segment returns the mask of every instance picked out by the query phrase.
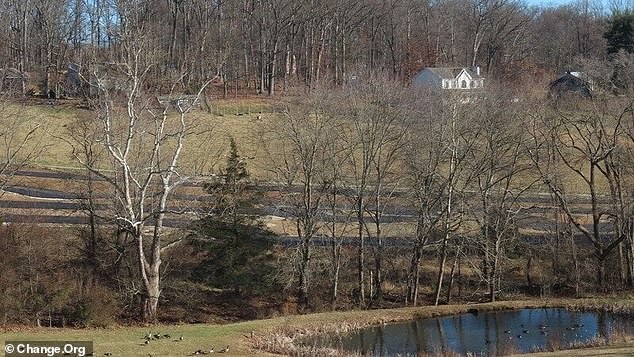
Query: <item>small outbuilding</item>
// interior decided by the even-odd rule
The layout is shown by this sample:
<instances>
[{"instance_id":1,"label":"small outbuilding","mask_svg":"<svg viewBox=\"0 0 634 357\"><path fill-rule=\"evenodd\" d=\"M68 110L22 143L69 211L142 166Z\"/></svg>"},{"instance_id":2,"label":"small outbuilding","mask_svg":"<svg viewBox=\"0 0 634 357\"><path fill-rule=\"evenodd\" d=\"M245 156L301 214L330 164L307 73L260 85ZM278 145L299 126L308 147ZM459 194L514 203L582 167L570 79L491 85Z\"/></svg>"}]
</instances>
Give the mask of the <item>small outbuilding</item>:
<instances>
[{"instance_id":1,"label":"small outbuilding","mask_svg":"<svg viewBox=\"0 0 634 357\"><path fill-rule=\"evenodd\" d=\"M22 93L24 84L27 78L25 74L18 70L14 68L5 68L0 70L0 93Z\"/></svg>"},{"instance_id":2,"label":"small outbuilding","mask_svg":"<svg viewBox=\"0 0 634 357\"><path fill-rule=\"evenodd\" d=\"M578 96L584 98L588 98L592 97L593 86L592 82L588 76L582 72L567 72L549 84L549 97L556 99L566 96Z\"/></svg>"}]
</instances>

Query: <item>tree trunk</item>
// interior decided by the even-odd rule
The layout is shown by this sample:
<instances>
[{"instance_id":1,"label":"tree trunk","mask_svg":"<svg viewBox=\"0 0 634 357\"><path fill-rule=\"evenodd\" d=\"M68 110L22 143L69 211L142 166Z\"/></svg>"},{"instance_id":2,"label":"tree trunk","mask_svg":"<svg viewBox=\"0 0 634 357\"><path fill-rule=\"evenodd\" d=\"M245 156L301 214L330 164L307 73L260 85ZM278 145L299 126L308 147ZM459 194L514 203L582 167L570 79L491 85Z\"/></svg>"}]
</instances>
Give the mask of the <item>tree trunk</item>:
<instances>
[{"instance_id":1,"label":"tree trunk","mask_svg":"<svg viewBox=\"0 0 634 357\"><path fill-rule=\"evenodd\" d=\"M420 241L417 241L415 244L410 265L406 299L406 304L410 303L415 307L417 303L418 288L418 284L420 271L420 264L422 253L422 245Z\"/></svg>"},{"instance_id":2,"label":"tree trunk","mask_svg":"<svg viewBox=\"0 0 634 357\"><path fill-rule=\"evenodd\" d=\"M358 281L359 297L358 297L360 306L364 306L365 304L364 272L364 239L365 239L363 231L364 220L363 213L363 198L359 196L358 201L357 210L359 247L358 250Z\"/></svg>"},{"instance_id":3,"label":"tree trunk","mask_svg":"<svg viewBox=\"0 0 634 357\"><path fill-rule=\"evenodd\" d=\"M438 306L444 278L444 273L447 256L447 252L450 236L450 224L453 206L453 200L454 184L453 177L455 173L457 156L456 129L456 123L457 117L456 106L455 103L452 107L451 126L451 154L449 172L449 181L447 187L447 202L444 222L443 226L444 230L444 235L442 243L441 254L435 294L435 306Z\"/></svg>"},{"instance_id":4,"label":"tree trunk","mask_svg":"<svg viewBox=\"0 0 634 357\"><path fill-rule=\"evenodd\" d=\"M374 289L374 293L373 297L378 300L382 299L383 292L382 289L382 279L383 281L382 272L382 266L383 242L379 232L377 235L377 253L375 261L375 270Z\"/></svg>"},{"instance_id":5,"label":"tree trunk","mask_svg":"<svg viewBox=\"0 0 634 357\"><path fill-rule=\"evenodd\" d=\"M605 256L604 258L602 254L597 257L597 285L600 292L604 293L608 291L606 279L606 261Z\"/></svg>"},{"instance_id":6,"label":"tree trunk","mask_svg":"<svg viewBox=\"0 0 634 357\"><path fill-rule=\"evenodd\" d=\"M283 92L286 93L288 89L288 77L290 76L291 68L291 52L289 44L287 42L286 47L285 56L284 60L285 64L285 68L283 74Z\"/></svg>"},{"instance_id":7,"label":"tree trunk","mask_svg":"<svg viewBox=\"0 0 634 357\"><path fill-rule=\"evenodd\" d=\"M333 84L336 86L340 84L339 77L339 73L340 69L339 64L339 56L338 49L339 43L338 39L339 35L339 17L335 13L335 27L333 33L332 61L333 63Z\"/></svg>"},{"instance_id":8,"label":"tree trunk","mask_svg":"<svg viewBox=\"0 0 634 357\"><path fill-rule=\"evenodd\" d=\"M310 258L308 243L306 240L304 240L302 249L300 265L299 278L299 284L298 302L299 306L302 310L308 308L309 298L309 293L308 289L309 285L308 276L309 272L308 270Z\"/></svg>"},{"instance_id":9,"label":"tree trunk","mask_svg":"<svg viewBox=\"0 0 634 357\"><path fill-rule=\"evenodd\" d=\"M630 217L627 224L627 238L626 240L628 248L627 250L628 278L628 284L630 288L634 287L634 218Z\"/></svg>"},{"instance_id":10,"label":"tree trunk","mask_svg":"<svg viewBox=\"0 0 634 357\"><path fill-rule=\"evenodd\" d=\"M333 268L332 276L331 295L331 300L333 311L336 307L338 298L338 287L341 262L341 251L342 247L337 238L337 219L336 221L337 213L337 185L334 183L332 190L332 203L330 207L331 214L333 218L330 224L331 236ZM336 172L337 168L333 166L335 171L333 176L337 176Z\"/></svg>"},{"instance_id":11,"label":"tree trunk","mask_svg":"<svg viewBox=\"0 0 634 357\"><path fill-rule=\"evenodd\" d=\"M27 31L27 22L29 1L25 0L23 3L24 9L21 20L22 24L21 29L20 49L20 53L19 68L21 72L22 84L22 95L26 95L27 91L27 77L26 75L28 63L27 50L27 46L29 42Z\"/></svg>"},{"instance_id":12,"label":"tree trunk","mask_svg":"<svg viewBox=\"0 0 634 357\"><path fill-rule=\"evenodd\" d=\"M448 231L443 239L441 251L441 256L440 258L436 283L434 305L437 306L439 305L440 297L444 275L445 268L447 257L447 253L448 235L449 235Z\"/></svg>"},{"instance_id":13,"label":"tree trunk","mask_svg":"<svg viewBox=\"0 0 634 357\"><path fill-rule=\"evenodd\" d=\"M159 285L159 279L158 275L151 277L150 281L145 285L146 292L143 301L143 317L144 321L149 322L156 322L158 319L158 305L160 292Z\"/></svg>"},{"instance_id":14,"label":"tree trunk","mask_svg":"<svg viewBox=\"0 0 634 357\"><path fill-rule=\"evenodd\" d=\"M627 267L626 258L624 253L624 249L625 243L621 242L618 247L619 265L620 278L619 283L623 285L626 285L627 277ZM620 235L615 235L618 236Z\"/></svg>"},{"instance_id":15,"label":"tree trunk","mask_svg":"<svg viewBox=\"0 0 634 357\"><path fill-rule=\"evenodd\" d=\"M453 284L455 279L455 274L461 252L461 247L459 246L456 251L452 266L451 267L448 285L447 287L446 302L449 305L451 301Z\"/></svg>"},{"instance_id":16,"label":"tree trunk","mask_svg":"<svg viewBox=\"0 0 634 357\"><path fill-rule=\"evenodd\" d=\"M322 63L322 59L325 45L325 41L326 29L324 26L321 30L320 39L320 44L318 48L316 64L315 75L314 79L318 81L320 78L321 67Z\"/></svg>"},{"instance_id":17,"label":"tree trunk","mask_svg":"<svg viewBox=\"0 0 634 357\"><path fill-rule=\"evenodd\" d=\"M139 262L139 268L144 289L142 297L142 316L144 321L149 322L156 322L157 320L158 305L160 294L160 257L154 255L154 249L152 252L152 256L150 262L148 262L145 252L142 233L142 227L138 227L135 233L137 244L137 251Z\"/></svg>"},{"instance_id":18,"label":"tree trunk","mask_svg":"<svg viewBox=\"0 0 634 357\"><path fill-rule=\"evenodd\" d=\"M347 81L347 68L345 59L347 54L346 50L347 50L345 38L345 34L346 33L342 34L341 55L340 54L341 62L341 78L344 82Z\"/></svg>"},{"instance_id":19,"label":"tree trunk","mask_svg":"<svg viewBox=\"0 0 634 357\"><path fill-rule=\"evenodd\" d=\"M381 190L381 185L379 184L375 193L375 209L374 214L376 235L375 258L375 265L374 288L374 294L371 294L371 298L382 299L382 283L383 277L382 271L383 245L381 226Z\"/></svg>"},{"instance_id":20,"label":"tree trunk","mask_svg":"<svg viewBox=\"0 0 634 357\"><path fill-rule=\"evenodd\" d=\"M272 97L275 93L275 74L277 66L277 59L278 43L275 39L274 43L271 54L270 54L268 66L267 65L268 71L267 75L268 81L268 95Z\"/></svg>"},{"instance_id":21,"label":"tree trunk","mask_svg":"<svg viewBox=\"0 0 634 357\"><path fill-rule=\"evenodd\" d=\"M151 261L149 263L145 255L145 249L143 245L142 227L138 228L136 233L136 237L139 257L139 266L144 288L144 292L142 300L142 312L143 320L147 322L156 322L157 320L158 305L160 294L160 256L155 256L153 249Z\"/></svg>"},{"instance_id":22,"label":"tree trunk","mask_svg":"<svg viewBox=\"0 0 634 357\"><path fill-rule=\"evenodd\" d=\"M498 237L496 232L495 255L493 259L493 262L490 273L491 273L490 286L490 302L495 302L497 297L497 290L500 285L499 280L499 261L501 253L500 245L500 241L501 237Z\"/></svg>"},{"instance_id":23,"label":"tree trunk","mask_svg":"<svg viewBox=\"0 0 634 357\"><path fill-rule=\"evenodd\" d=\"M332 308L335 309L338 301L338 287L340 270L341 262L341 246L333 240L333 265L332 290L331 300L332 304Z\"/></svg>"},{"instance_id":24,"label":"tree trunk","mask_svg":"<svg viewBox=\"0 0 634 357\"><path fill-rule=\"evenodd\" d=\"M572 228L572 223L568 221L568 234L570 239L571 249L571 256L573 263L574 272L575 294L576 297L579 297L581 293L580 284L580 267L579 260L577 254L576 244Z\"/></svg>"},{"instance_id":25,"label":"tree trunk","mask_svg":"<svg viewBox=\"0 0 634 357\"><path fill-rule=\"evenodd\" d=\"M175 1L173 5L174 9L172 10L172 14L171 33L169 46L168 48L169 64L171 68L176 68L175 57L175 50L177 38L177 24L179 9L179 2Z\"/></svg>"},{"instance_id":26,"label":"tree trunk","mask_svg":"<svg viewBox=\"0 0 634 357\"><path fill-rule=\"evenodd\" d=\"M531 273L531 268L533 257L530 251L529 252L529 256L527 260L526 267L526 273L525 271L526 276L527 286L530 288L532 286Z\"/></svg>"}]
</instances>

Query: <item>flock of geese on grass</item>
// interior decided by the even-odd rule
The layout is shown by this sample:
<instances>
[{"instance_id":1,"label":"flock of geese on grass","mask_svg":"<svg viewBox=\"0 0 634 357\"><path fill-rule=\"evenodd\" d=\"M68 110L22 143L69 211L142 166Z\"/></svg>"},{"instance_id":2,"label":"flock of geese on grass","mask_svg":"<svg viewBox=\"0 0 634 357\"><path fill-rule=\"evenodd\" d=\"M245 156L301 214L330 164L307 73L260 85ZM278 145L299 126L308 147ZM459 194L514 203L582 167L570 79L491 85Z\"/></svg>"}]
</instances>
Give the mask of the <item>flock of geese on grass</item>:
<instances>
[{"instance_id":1,"label":"flock of geese on grass","mask_svg":"<svg viewBox=\"0 0 634 357\"><path fill-rule=\"evenodd\" d=\"M541 324L537 327L541 335L547 336L548 334L548 325ZM523 335L522 334L530 334L529 333L531 332L526 328L525 324L521 324L522 330L523 328L522 333L517 335L516 337L517 339L521 339ZM582 324L574 324L574 325L567 327L566 326L566 330L570 330L571 331L585 326ZM505 330L504 333L508 335L509 335L513 332L510 330ZM509 336L508 338L509 340L513 338L513 336ZM488 344L491 341L487 341Z\"/></svg>"},{"instance_id":2,"label":"flock of geese on grass","mask_svg":"<svg viewBox=\"0 0 634 357\"><path fill-rule=\"evenodd\" d=\"M163 339L171 339L171 334L166 334L154 333L150 332L143 337L144 341L144 344L148 345L151 341ZM209 348L205 349L201 349L197 350L189 355L204 355L214 353L229 353L229 345L221 349L216 351L213 346ZM182 335L176 339L172 340L174 342L180 342L184 340L184 338Z\"/></svg>"},{"instance_id":3,"label":"flock of geese on grass","mask_svg":"<svg viewBox=\"0 0 634 357\"><path fill-rule=\"evenodd\" d=\"M170 339L172 338L170 334L162 334L149 332L148 334L143 337L144 342L142 343L145 345L149 345L152 341ZM209 348L205 349L200 349L193 352L188 355L205 355L215 353L229 353L229 345L219 350L215 350L213 346ZM182 335L177 338L172 340L172 342L181 342L185 339ZM107 356L112 356L112 352L107 352L102 355ZM149 357L152 357L152 355L148 354Z\"/></svg>"}]
</instances>

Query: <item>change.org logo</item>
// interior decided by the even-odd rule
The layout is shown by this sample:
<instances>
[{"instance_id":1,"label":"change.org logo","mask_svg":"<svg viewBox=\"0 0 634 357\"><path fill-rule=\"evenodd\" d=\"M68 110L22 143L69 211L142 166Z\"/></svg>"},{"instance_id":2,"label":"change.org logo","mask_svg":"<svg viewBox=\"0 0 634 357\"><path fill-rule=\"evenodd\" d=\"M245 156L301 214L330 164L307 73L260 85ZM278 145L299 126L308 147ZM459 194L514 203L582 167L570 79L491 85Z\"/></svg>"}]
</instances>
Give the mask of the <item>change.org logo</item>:
<instances>
[{"instance_id":1,"label":"change.org logo","mask_svg":"<svg viewBox=\"0 0 634 357\"><path fill-rule=\"evenodd\" d=\"M93 356L93 341L6 341L4 347L5 357L37 357L76 356L78 357Z\"/></svg>"}]
</instances>

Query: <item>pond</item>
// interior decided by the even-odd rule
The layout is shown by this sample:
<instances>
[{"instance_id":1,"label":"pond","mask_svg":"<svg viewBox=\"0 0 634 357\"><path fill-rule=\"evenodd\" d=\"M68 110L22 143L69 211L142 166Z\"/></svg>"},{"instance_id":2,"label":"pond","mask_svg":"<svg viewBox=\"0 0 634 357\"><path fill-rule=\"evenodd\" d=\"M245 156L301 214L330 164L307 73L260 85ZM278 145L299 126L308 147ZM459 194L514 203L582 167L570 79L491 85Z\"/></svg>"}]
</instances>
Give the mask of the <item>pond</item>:
<instances>
[{"instance_id":1,"label":"pond","mask_svg":"<svg viewBox=\"0 0 634 357\"><path fill-rule=\"evenodd\" d=\"M634 321L632 317L603 312L572 311L556 308L530 309L472 313L444 317L424 319L363 329L344 336L323 336L310 343L322 347L331 347L360 354L380 356L455 353L461 355L469 354L479 356L501 355L562 348L575 344L587 343L598 338L608 338L614 334L632 334L634 330Z\"/></svg>"}]
</instances>

